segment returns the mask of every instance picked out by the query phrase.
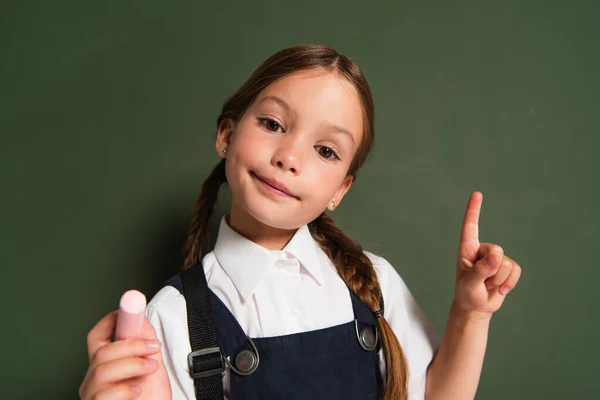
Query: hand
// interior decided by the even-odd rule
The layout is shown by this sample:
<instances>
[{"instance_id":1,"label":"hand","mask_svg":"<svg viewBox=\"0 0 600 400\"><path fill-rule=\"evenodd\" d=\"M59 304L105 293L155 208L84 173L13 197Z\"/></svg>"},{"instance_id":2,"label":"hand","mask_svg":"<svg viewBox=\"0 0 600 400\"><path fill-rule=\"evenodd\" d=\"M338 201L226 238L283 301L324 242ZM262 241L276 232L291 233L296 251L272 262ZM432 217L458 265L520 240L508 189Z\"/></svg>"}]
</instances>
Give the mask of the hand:
<instances>
[{"instance_id":1,"label":"hand","mask_svg":"<svg viewBox=\"0 0 600 400\"><path fill-rule=\"evenodd\" d=\"M516 286L521 274L521 268L515 261L504 255L503 249L499 246L491 243L479 243L479 218L483 195L479 192L474 192L470 197L463 223L461 237L458 251L457 276L455 291L454 308L461 312L491 316L491 314L500 308L508 292Z\"/></svg>"},{"instance_id":2,"label":"hand","mask_svg":"<svg viewBox=\"0 0 600 400\"><path fill-rule=\"evenodd\" d=\"M171 390L168 375L163 362L160 350L160 343L156 338L155 330L144 316L140 339L128 339L111 342L110 338L115 331L117 318L117 311L113 311L100 320L92 330L88 333L87 342L89 361L89 367L79 390L79 397L85 400L92 399L96 400L109 399L171 399Z\"/></svg>"}]
</instances>

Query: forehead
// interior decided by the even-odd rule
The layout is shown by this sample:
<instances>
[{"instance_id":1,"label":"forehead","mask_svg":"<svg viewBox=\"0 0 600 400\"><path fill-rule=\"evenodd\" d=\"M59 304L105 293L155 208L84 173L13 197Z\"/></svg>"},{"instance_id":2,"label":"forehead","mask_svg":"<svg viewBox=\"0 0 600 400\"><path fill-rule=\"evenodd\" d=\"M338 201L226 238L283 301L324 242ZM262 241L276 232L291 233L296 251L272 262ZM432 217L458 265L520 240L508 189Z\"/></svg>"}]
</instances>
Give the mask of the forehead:
<instances>
[{"instance_id":1,"label":"forehead","mask_svg":"<svg viewBox=\"0 0 600 400\"><path fill-rule=\"evenodd\" d=\"M257 97L255 102L255 106L268 105L278 106L276 102L268 99L273 96L281 99L289 106L289 110L300 123L308 123L316 125L336 125L342 127L352 133L355 143L359 144L363 133L363 110L359 96L353 85L345 78L335 72L314 69L294 72L277 80L264 89Z\"/></svg>"}]
</instances>

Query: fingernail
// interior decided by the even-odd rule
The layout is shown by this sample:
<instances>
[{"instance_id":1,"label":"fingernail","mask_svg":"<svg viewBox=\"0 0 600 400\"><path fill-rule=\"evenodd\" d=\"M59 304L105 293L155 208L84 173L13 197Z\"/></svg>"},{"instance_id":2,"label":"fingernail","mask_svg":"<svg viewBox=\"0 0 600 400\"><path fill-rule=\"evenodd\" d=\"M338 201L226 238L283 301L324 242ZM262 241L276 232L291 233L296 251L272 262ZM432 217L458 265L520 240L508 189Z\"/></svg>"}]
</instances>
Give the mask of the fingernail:
<instances>
[{"instance_id":1,"label":"fingernail","mask_svg":"<svg viewBox=\"0 0 600 400\"><path fill-rule=\"evenodd\" d=\"M160 346L160 342L157 340L153 339L149 339L148 341L147 339L147 346L150 348L156 349L157 348Z\"/></svg>"},{"instance_id":2,"label":"fingernail","mask_svg":"<svg viewBox=\"0 0 600 400\"><path fill-rule=\"evenodd\" d=\"M494 268L497 264L497 257L494 255L496 254L491 254L486 257L486 263L489 267Z\"/></svg>"},{"instance_id":3,"label":"fingernail","mask_svg":"<svg viewBox=\"0 0 600 400\"><path fill-rule=\"evenodd\" d=\"M141 392L141 387L136 385L131 387L131 393L135 396L139 395Z\"/></svg>"},{"instance_id":4,"label":"fingernail","mask_svg":"<svg viewBox=\"0 0 600 400\"><path fill-rule=\"evenodd\" d=\"M155 368L157 364L156 360L152 359L147 359L145 362L145 367L149 369Z\"/></svg>"},{"instance_id":5,"label":"fingernail","mask_svg":"<svg viewBox=\"0 0 600 400\"><path fill-rule=\"evenodd\" d=\"M503 287L505 288L501 288L500 291L500 292L502 295L506 295L510 290L509 288Z\"/></svg>"}]
</instances>

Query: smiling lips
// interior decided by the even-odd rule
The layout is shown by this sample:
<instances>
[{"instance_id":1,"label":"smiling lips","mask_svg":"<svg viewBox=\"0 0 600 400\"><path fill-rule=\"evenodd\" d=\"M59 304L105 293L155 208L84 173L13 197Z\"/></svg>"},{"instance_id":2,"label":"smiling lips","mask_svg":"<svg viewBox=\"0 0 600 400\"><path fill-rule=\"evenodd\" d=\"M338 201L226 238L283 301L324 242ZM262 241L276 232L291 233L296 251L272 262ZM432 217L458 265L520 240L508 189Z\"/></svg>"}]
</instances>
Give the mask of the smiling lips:
<instances>
[{"instance_id":1,"label":"smiling lips","mask_svg":"<svg viewBox=\"0 0 600 400\"><path fill-rule=\"evenodd\" d=\"M270 190L279 195L286 197L298 198L297 196L293 195L289 189L282 183L268 178L261 177L252 172L253 177L255 178L263 184Z\"/></svg>"}]
</instances>

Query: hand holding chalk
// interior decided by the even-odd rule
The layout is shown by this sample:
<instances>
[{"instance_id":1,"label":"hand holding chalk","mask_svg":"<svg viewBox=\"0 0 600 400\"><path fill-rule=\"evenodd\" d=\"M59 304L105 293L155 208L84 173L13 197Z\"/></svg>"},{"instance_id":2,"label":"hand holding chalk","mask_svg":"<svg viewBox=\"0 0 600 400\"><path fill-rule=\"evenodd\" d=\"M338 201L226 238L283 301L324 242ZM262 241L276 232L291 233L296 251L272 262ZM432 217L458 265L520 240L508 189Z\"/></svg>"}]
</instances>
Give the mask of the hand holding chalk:
<instances>
[{"instance_id":1,"label":"hand holding chalk","mask_svg":"<svg viewBox=\"0 0 600 400\"><path fill-rule=\"evenodd\" d=\"M119 310L111 312L102 318L88 333L87 342L89 361L88 369L79 389L79 395L82 400L108 399L169 400L172 396L168 374L162 358L161 345L154 328L145 316L146 298L142 293L131 289L121 297Z\"/></svg>"},{"instance_id":2,"label":"hand holding chalk","mask_svg":"<svg viewBox=\"0 0 600 400\"><path fill-rule=\"evenodd\" d=\"M144 313L146 305L146 299L143 293L136 290L129 290L120 298L120 307L118 312L117 323L115 334L115 340L127 339L140 337L141 328L144 317Z\"/></svg>"}]
</instances>

